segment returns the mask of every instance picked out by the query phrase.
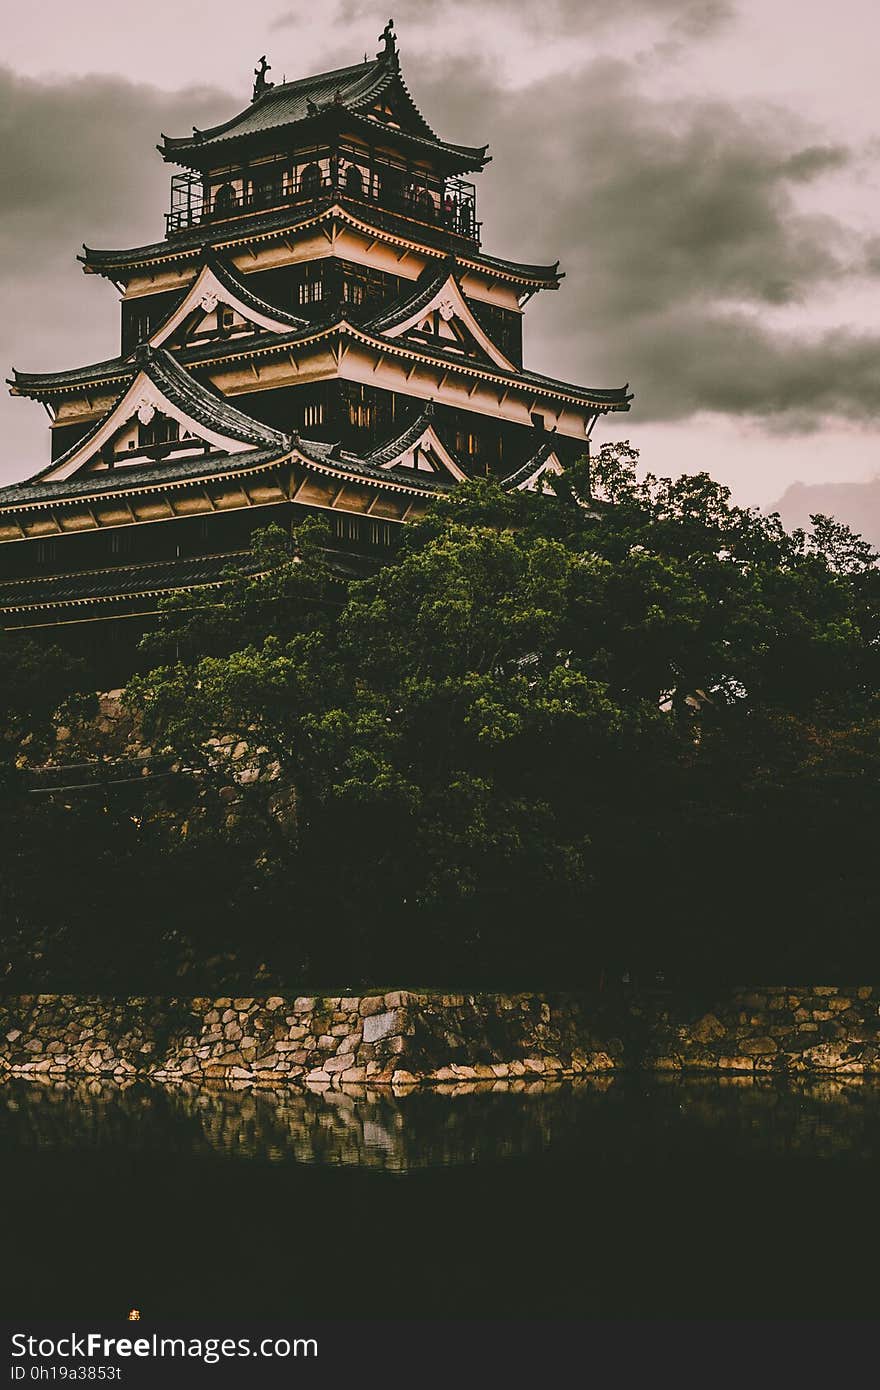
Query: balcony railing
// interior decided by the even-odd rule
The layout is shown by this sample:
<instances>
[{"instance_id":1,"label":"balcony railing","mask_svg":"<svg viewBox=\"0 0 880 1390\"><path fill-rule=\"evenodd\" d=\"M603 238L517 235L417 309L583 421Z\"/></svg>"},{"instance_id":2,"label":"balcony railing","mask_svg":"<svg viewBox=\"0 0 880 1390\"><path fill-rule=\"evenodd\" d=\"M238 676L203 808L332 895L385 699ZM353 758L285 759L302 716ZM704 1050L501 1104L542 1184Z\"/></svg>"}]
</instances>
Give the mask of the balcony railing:
<instances>
[{"instance_id":1,"label":"balcony railing","mask_svg":"<svg viewBox=\"0 0 880 1390\"><path fill-rule=\"evenodd\" d=\"M171 208L166 215L166 234L170 236L187 229L228 220L257 211L269 211L290 205L302 205L336 195L351 200L365 202L416 221L440 227L480 246L481 224L476 218L476 203L474 185L454 177L432 188L410 184L398 178L391 183L376 178L364 180L315 173L310 177L290 178L287 174L256 180L232 177L207 191L201 175L188 172L173 176Z\"/></svg>"}]
</instances>

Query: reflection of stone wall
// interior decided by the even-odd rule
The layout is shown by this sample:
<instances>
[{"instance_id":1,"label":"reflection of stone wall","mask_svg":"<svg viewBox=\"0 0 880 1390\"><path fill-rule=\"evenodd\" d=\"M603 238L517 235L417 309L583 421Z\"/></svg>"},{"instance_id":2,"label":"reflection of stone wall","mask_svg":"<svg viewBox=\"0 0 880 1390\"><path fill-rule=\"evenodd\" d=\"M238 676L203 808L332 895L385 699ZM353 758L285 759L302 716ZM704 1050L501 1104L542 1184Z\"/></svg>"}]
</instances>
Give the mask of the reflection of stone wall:
<instances>
[{"instance_id":1,"label":"reflection of stone wall","mask_svg":"<svg viewBox=\"0 0 880 1390\"><path fill-rule=\"evenodd\" d=\"M134 1081L77 1078L33 1084L17 1078L0 1085L0 1141L12 1136L17 1147L68 1149L115 1146L137 1152L156 1146L164 1152L218 1152L235 1158L362 1167L400 1173L433 1166L454 1166L507 1155L528 1156L575 1137L587 1103L613 1084L610 1074L569 1080L470 1082L423 1091L354 1085L341 1089L280 1086L253 1087L184 1082L171 1087Z\"/></svg>"},{"instance_id":2,"label":"reflection of stone wall","mask_svg":"<svg viewBox=\"0 0 880 1390\"><path fill-rule=\"evenodd\" d=\"M247 1086L291 1082L337 1091L342 1085L451 1085L597 1074L628 1064L661 1071L814 1072L848 1076L880 1072L880 992L867 985L851 989L817 986L736 991L701 1016L667 996L596 1001L571 995L445 995L398 991L369 996L105 1000L53 995L19 996L0 1001L0 1072L58 1079L72 1073L119 1079L146 1076L173 1081L219 1080Z\"/></svg>"},{"instance_id":3,"label":"reflection of stone wall","mask_svg":"<svg viewBox=\"0 0 880 1390\"><path fill-rule=\"evenodd\" d=\"M647 1078L607 1072L570 1080L471 1081L429 1088L269 1086L183 1082L172 1086L129 1080L73 1078L65 1080L10 1078L0 1085L0 1150L150 1152L179 1155L220 1154L230 1158L365 1168L397 1173L534 1156L552 1149L608 1164L656 1163L659 1133L667 1158L678 1152L692 1162L696 1135L703 1152L793 1154L825 1158L844 1153L873 1163L880 1144L879 1082L860 1077L833 1078L799 1077L779 1083L769 1074L694 1076L667 1072Z\"/></svg>"},{"instance_id":4,"label":"reflection of stone wall","mask_svg":"<svg viewBox=\"0 0 880 1390\"><path fill-rule=\"evenodd\" d=\"M23 996L0 1002L0 1070L59 1079L69 1073L117 1077L148 1075L160 1080L215 1079L238 1082L304 1081L319 1088L362 1083L408 1085L424 1079L436 1083L575 1075L609 1070L622 1059L620 1041L597 1038L584 1005L574 998L531 995L429 995L397 991L366 997L233 998L111 1001L51 995Z\"/></svg>"}]
</instances>

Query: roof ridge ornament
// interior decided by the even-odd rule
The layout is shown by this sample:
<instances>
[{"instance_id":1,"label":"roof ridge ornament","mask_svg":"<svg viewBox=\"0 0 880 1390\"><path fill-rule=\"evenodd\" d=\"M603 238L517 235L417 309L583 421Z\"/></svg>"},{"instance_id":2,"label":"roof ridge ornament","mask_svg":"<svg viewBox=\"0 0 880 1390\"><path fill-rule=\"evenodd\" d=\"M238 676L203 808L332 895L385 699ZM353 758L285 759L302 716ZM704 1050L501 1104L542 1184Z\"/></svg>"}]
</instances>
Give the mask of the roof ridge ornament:
<instances>
[{"instance_id":1,"label":"roof ridge ornament","mask_svg":"<svg viewBox=\"0 0 880 1390\"><path fill-rule=\"evenodd\" d=\"M254 75L255 79L251 101L255 102L267 91L273 88L275 84L267 80L266 73L271 70L271 66L267 61L266 54L260 58L258 67L254 69Z\"/></svg>"},{"instance_id":2,"label":"roof ridge ornament","mask_svg":"<svg viewBox=\"0 0 880 1390\"><path fill-rule=\"evenodd\" d=\"M393 29L394 23L393 18L390 18L378 40L384 47L377 52L376 57L381 60L392 60L397 58L397 39Z\"/></svg>"}]
</instances>

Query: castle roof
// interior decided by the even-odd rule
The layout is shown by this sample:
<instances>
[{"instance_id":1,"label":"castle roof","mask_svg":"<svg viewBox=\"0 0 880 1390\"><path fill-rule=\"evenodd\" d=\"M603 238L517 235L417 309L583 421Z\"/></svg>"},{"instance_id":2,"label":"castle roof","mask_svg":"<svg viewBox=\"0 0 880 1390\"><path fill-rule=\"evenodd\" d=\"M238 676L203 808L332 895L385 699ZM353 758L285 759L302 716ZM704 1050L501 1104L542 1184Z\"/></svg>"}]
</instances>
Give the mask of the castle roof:
<instances>
[{"instance_id":1,"label":"castle roof","mask_svg":"<svg viewBox=\"0 0 880 1390\"><path fill-rule=\"evenodd\" d=\"M372 238L415 245L429 255L444 260L453 244L459 265L465 270L488 272L495 278L535 289L557 288L562 275L558 261L546 264L526 263L484 254L468 239L439 226L397 214L374 203L365 204L340 192L322 198L261 213L245 214L230 221L205 223L176 233L169 239L135 248L101 249L84 246L80 260L86 273L102 274L111 279L122 278L144 268L199 260L207 246L228 252L240 247L281 239L287 234L337 219L355 228L362 227Z\"/></svg>"},{"instance_id":2,"label":"castle roof","mask_svg":"<svg viewBox=\"0 0 880 1390\"><path fill-rule=\"evenodd\" d=\"M265 88L249 105L225 122L204 130L193 129L192 136L176 137L163 136L159 149L166 161L200 168L222 153L234 142L249 142L282 135L287 141L332 116L343 115L389 138L429 149L444 156L461 171L481 167L487 162L486 147L472 147L445 142L434 132L416 105L402 77L396 54ZM398 110L393 126L375 118L374 109L381 98L393 99Z\"/></svg>"}]
</instances>

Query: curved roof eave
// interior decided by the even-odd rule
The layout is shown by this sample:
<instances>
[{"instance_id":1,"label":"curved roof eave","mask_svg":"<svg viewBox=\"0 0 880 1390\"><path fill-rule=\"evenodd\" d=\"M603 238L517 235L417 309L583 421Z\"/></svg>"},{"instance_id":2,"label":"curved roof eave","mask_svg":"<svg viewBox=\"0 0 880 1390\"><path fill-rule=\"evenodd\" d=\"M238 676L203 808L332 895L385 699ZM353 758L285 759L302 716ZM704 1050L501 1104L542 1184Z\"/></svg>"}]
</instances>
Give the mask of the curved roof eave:
<instances>
[{"instance_id":1,"label":"curved roof eave","mask_svg":"<svg viewBox=\"0 0 880 1390\"><path fill-rule=\"evenodd\" d=\"M334 197L316 212L313 208L286 207L269 214L260 213L240 220L231 230L221 224L199 229L195 234L134 248L100 249L83 245L84 254L77 257L86 273L98 273L113 278L113 271L135 270L153 265L198 259L207 247L227 249L283 237L289 232L304 229L339 216L352 227L366 231L373 237L396 245L408 241L430 256L445 259L450 253L448 246L435 245L412 234L412 226L382 207L370 208L379 215L376 219L399 227L398 232L369 223L343 205L354 200ZM539 289L556 288L565 273L559 271L559 261L545 264L515 262L459 246L454 252L461 267Z\"/></svg>"},{"instance_id":2,"label":"curved roof eave","mask_svg":"<svg viewBox=\"0 0 880 1390\"><path fill-rule=\"evenodd\" d=\"M167 162L185 164L204 163L204 155L233 141L246 140L273 132L290 131L319 121L329 113L341 112L365 121L364 108L378 99L391 87L396 86L415 129L395 125L392 132L394 138L413 141L443 153L471 168L481 168L487 162L486 147L471 147L443 141L431 127L417 106L401 73L395 57L389 60L385 57L270 87L254 101L225 122L204 130L193 129L192 136L180 137L163 136L157 148Z\"/></svg>"}]
</instances>

